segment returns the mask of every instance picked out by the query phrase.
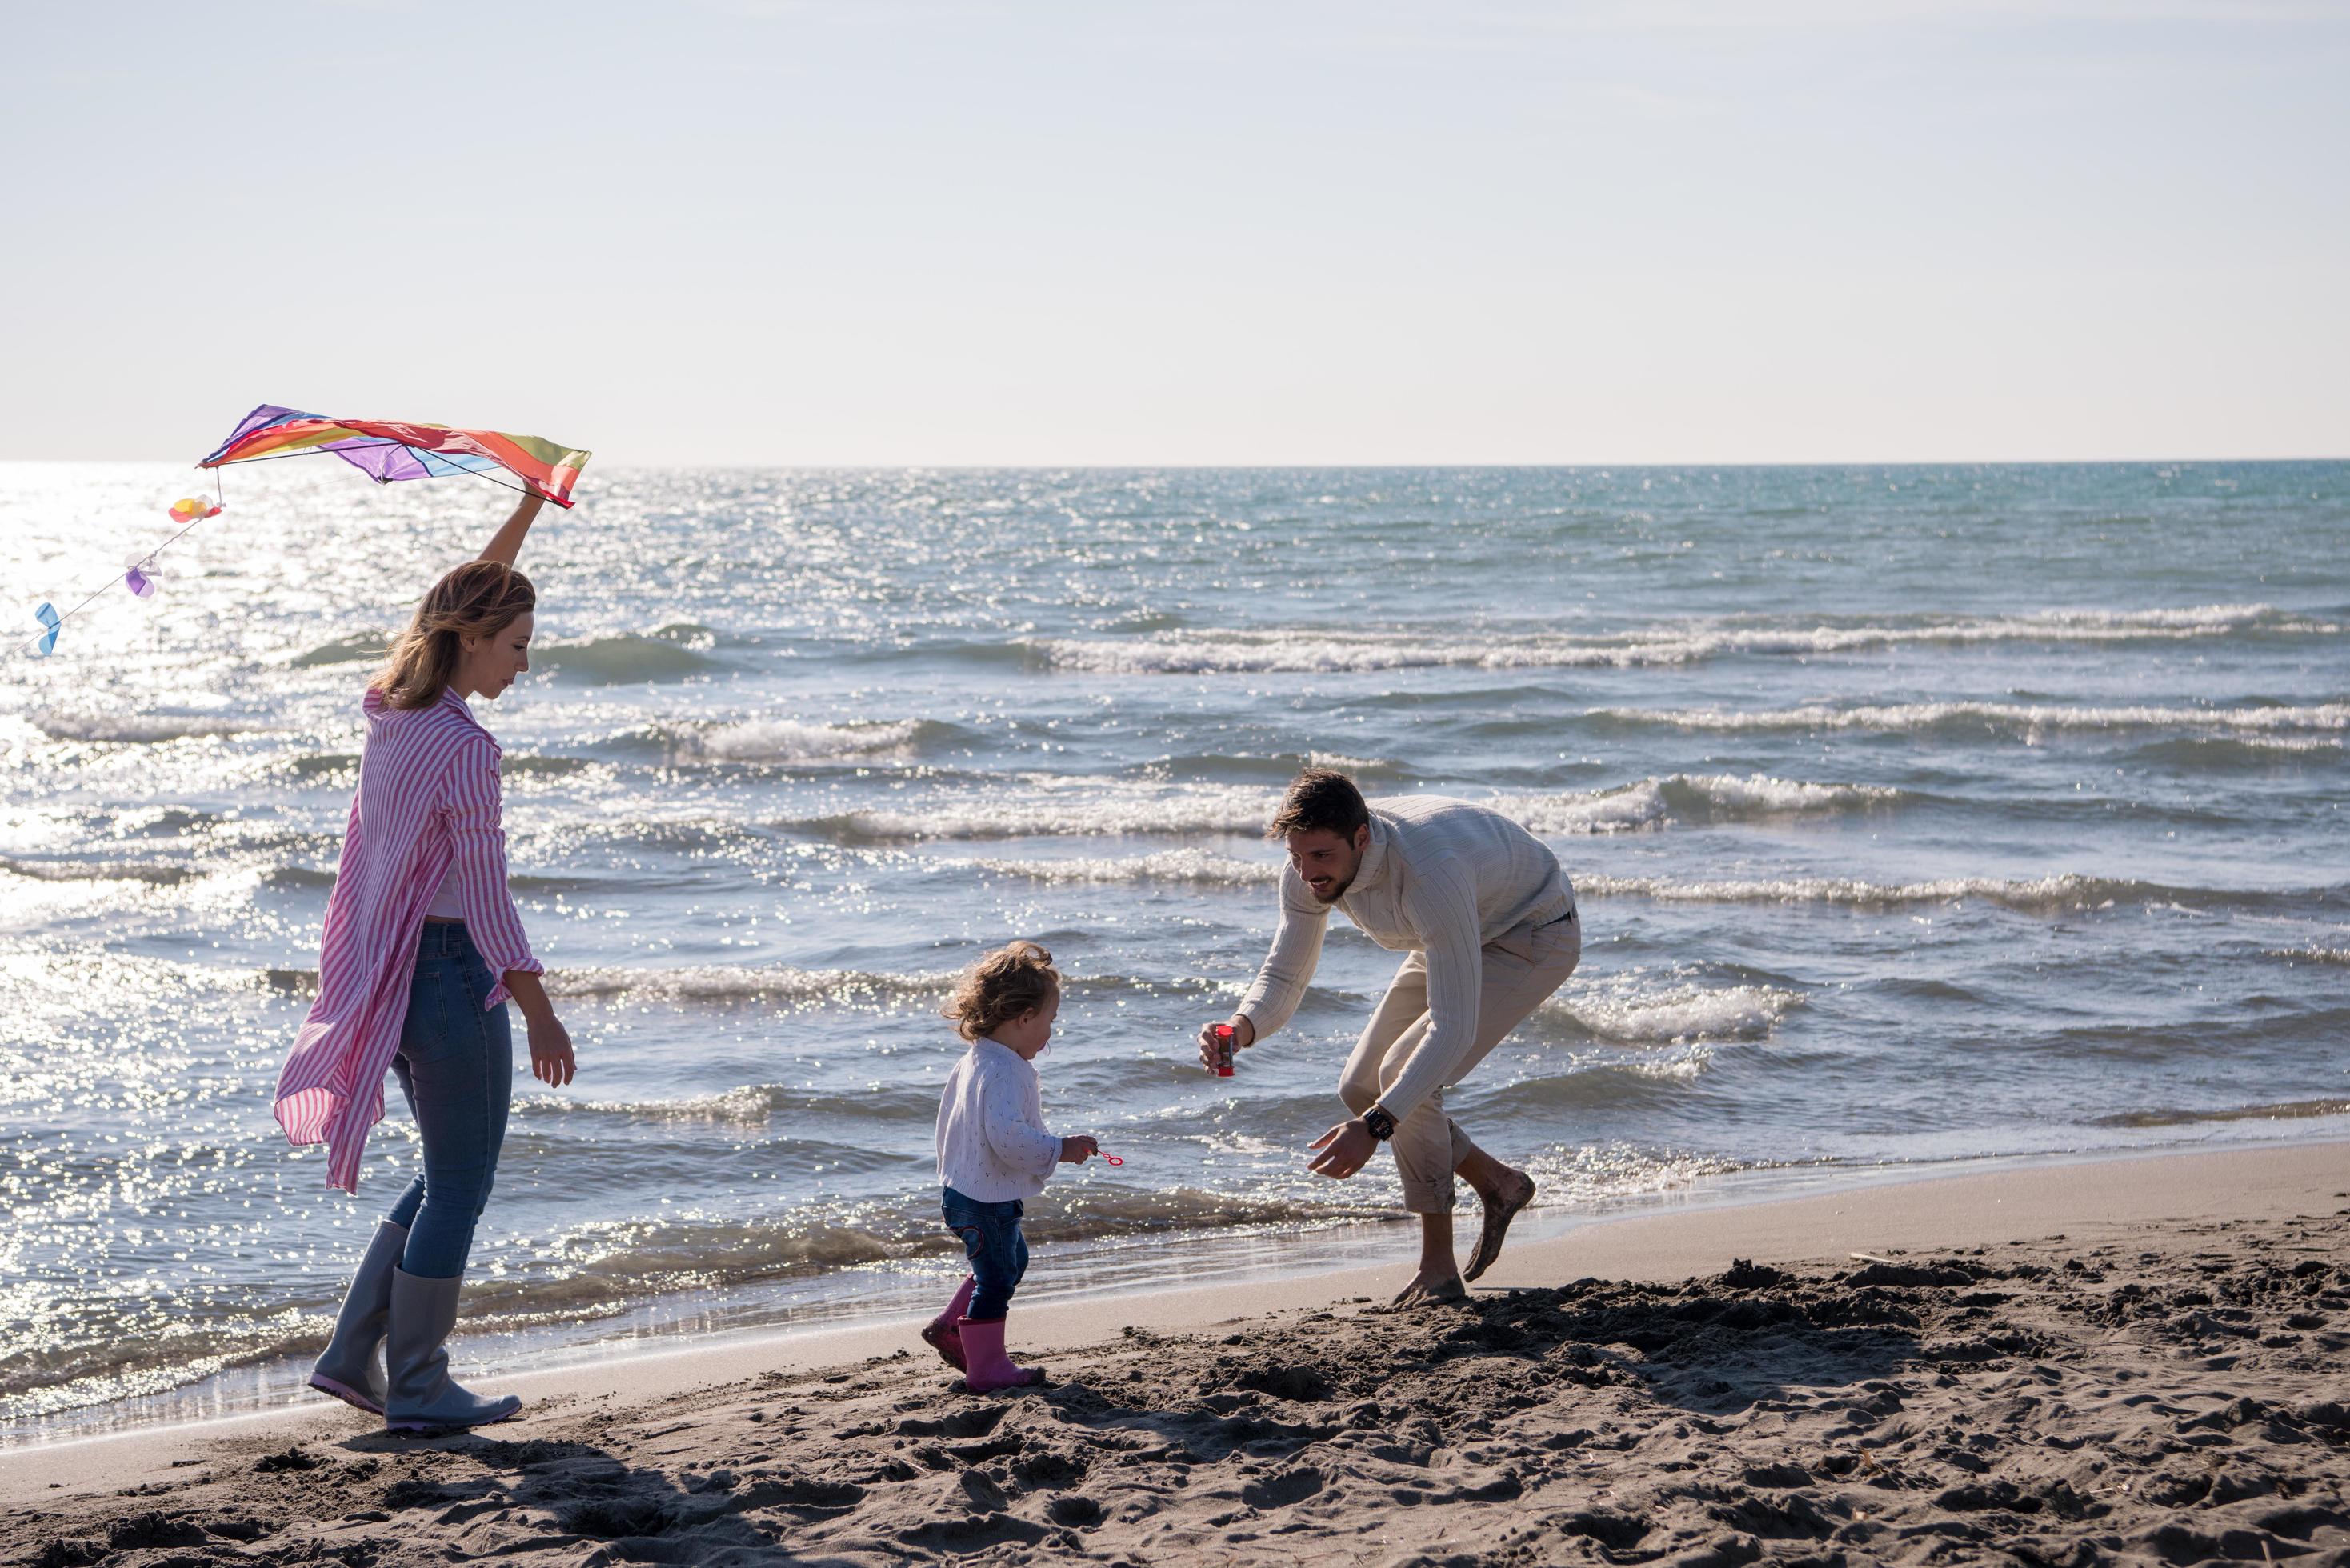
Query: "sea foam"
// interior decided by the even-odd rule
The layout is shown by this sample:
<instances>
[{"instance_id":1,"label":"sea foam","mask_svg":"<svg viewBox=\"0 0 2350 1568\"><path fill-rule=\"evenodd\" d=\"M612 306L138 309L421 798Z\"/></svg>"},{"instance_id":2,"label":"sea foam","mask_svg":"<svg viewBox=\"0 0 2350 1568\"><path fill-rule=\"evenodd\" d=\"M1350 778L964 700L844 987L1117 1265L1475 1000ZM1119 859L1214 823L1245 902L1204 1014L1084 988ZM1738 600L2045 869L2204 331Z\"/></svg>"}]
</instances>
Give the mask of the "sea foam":
<instances>
[{"instance_id":1,"label":"sea foam","mask_svg":"<svg viewBox=\"0 0 2350 1568\"><path fill-rule=\"evenodd\" d=\"M1718 989L1685 984L1653 990L1627 986L1609 992L1566 991L1544 1004L1544 1011L1578 1024L1596 1038L1632 1044L1659 1044L1689 1042L1752 1040L1766 1037L1784 1015L1805 1002L1804 992L1755 983Z\"/></svg>"},{"instance_id":2,"label":"sea foam","mask_svg":"<svg viewBox=\"0 0 2350 1568\"><path fill-rule=\"evenodd\" d=\"M2350 726L2350 703L2206 708L2145 706L2071 706L1970 701L1941 701L1843 708L1812 705L1762 711L1607 708L1591 711L1592 716L1627 724L1723 732L1862 729L1912 732L1962 726L2024 732L2050 730L2118 731L2143 729L2189 729L2252 731L2341 730Z\"/></svg>"},{"instance_id":3,"label":"sea foam","mask_svg":"<svg viewBox=\"0 0 2350 1568\"><path fill-rule=\"evenodd\" d=\"M1239 785L1159 785L1115 780L1029 780L1022 791L936 796L931 804L798 818L783 826L845 841L1166 836L1196 834L1257 835L1277 805L1278 791ZM1887 787L1783 779L1758 774L1674 774L1594 791L1503 794L1478 800L1544 836L1601 835L1658 828L1677 821L1758 821L1800 814L1887 808L1908 797ZM1133 879L1211 881L1205 863L1179 877L1180 861L1139 857L1131 860L1097 862L1082 875L1042 861L994 861L987 867L1010 874L1036 874L1044 880L1105 880Z\"/></svg>"},{"instance_id":4,"label":"sea foam","mask_svg":"<svg viewBox=\"0 0 2350 1568\"><path fill-rule=\"evenodd\" d=\"M923 721L907 720L831 724L786 719L762 719L685 731L672 737L673 751L678 759L733 762L803 763L874 760L911 756L929 728Z\"/></svg>"},{"instance_id":5,"label":"sea foam","mask_svg":"<svg viewBox=\"0 0 2350 1568\"><path fill-rule=\"evenodd\" d=\"M1766 625L1705 623L1654 627L1615 634L1503 633L1441 636L1404 629L1341 628L1260 631L1170 632L1133 639L1055 639L1033 646L1054 667L1098 674L1335 673L1421 668L1527 669L1671 666L1739 655L1824 655L1910 644L1964 644L2002 642L2088 643L2216 638L2254 633L2278 636L2334 634L2342 628L2256 603L2132 610L2064 609L1983 618L1925 618L1840 625Z\"/></svg>"}]
</instances>

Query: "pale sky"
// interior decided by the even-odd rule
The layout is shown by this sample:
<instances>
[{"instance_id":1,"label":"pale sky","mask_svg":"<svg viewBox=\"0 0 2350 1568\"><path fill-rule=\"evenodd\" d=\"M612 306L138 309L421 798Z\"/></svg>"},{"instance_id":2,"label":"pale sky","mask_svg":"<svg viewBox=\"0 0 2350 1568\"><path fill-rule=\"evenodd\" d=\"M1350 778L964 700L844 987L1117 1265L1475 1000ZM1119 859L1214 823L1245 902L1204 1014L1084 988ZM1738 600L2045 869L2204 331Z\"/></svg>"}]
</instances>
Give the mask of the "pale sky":
<instances>
[{"instance_id":1,"label":"pale sky","mask_svg":"<svg viewBox=\"0 0 2350 1568\"><path fill-rule=\"evenodd\" d=\"M2350 456L2350 4L1931 4L1922 0L1606 0L1589 5L706 0L703 4L8 4L1 48L0 457L196 459L255 403L519 430L595 449L599 463L939 464L1777 462Z\"/></svg>"}]
</instances>

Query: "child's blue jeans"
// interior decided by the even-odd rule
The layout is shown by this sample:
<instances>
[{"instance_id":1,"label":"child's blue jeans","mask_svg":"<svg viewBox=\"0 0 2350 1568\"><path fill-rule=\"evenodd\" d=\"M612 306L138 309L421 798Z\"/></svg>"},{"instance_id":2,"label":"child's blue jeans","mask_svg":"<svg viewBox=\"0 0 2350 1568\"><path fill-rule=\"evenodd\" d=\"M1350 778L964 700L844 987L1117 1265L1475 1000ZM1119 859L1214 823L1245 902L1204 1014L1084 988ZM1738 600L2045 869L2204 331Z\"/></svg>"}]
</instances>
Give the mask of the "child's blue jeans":
<instances>
[{"instance_id":1,"label":"child's blue jeans","mask_svg":"<svg viewBox=\"0 0 2350 1568\"><path fill-rule=\"evenodd\" d=\"M1028 1263L1028 1248L1022 1231L1024 1201L983 1202L969 1198L951 1187L942 1189L942 1212L946 1225L962 1238L976 1284L965 1314L970 1321L987 1322L1003 1319Z\"/></svg>"}]
</instances>

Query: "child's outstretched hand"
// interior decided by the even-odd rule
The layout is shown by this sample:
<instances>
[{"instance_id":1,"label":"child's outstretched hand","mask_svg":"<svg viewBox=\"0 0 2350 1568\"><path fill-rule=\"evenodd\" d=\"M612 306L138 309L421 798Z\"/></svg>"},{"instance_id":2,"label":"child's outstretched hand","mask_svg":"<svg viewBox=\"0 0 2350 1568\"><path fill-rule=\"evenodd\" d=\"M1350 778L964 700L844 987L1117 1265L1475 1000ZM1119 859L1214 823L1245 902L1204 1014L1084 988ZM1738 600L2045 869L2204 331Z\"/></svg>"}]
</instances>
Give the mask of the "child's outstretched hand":
<instances>
[{"instance_id":1,"label":"child's outstretched hand","mask_svg":"<svg viewBox=\"0 0 2350 1568\"><path fill-rule=\"evenodd\" d=\"M1059 1158L1060 1162L1082 1165L1085 1161L1099 1153L1097 1140L1090 1136L1080 1135L1064 1137L1061 1141Z\"/></svg>"}]
</instances>

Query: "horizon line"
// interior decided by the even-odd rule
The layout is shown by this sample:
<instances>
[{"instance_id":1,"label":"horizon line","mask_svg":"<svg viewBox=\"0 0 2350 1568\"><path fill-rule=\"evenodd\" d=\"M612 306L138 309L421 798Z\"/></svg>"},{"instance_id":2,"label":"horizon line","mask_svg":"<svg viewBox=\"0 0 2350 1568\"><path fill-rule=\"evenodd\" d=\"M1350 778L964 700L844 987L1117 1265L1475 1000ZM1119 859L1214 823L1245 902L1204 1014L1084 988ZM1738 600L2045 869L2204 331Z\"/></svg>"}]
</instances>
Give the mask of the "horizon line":
<instances>
[{"instance_id":1,"label":"horizon line","mask_svg":"<svg viewBox=\"0 0 2350 1568\"><path fill-rule=\"evenodd\" d=\"M1546 471L1823 468L1992 468L2250 464L2290 465L2350 462L2350 452L2324 455L2249 456L2152 456L2035 458L1977 458L1495 461L1453 460L1355 462L1303 460L1232 462L1054 461L985 462L896 461L839 462L732 460L611 462L598 465L597 472L660 469L712 469L803 472L956 471L960 472L1092 471L1406 471L1442 469ZM0 456L0 464L131 464L182 467L206 472L200 462L150 457L43 457Z\"/></svg>"}]
</instances>

